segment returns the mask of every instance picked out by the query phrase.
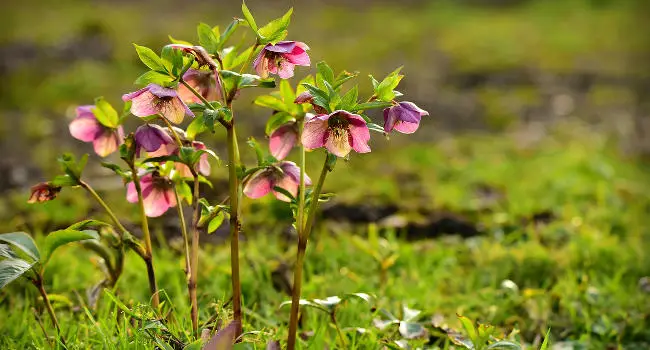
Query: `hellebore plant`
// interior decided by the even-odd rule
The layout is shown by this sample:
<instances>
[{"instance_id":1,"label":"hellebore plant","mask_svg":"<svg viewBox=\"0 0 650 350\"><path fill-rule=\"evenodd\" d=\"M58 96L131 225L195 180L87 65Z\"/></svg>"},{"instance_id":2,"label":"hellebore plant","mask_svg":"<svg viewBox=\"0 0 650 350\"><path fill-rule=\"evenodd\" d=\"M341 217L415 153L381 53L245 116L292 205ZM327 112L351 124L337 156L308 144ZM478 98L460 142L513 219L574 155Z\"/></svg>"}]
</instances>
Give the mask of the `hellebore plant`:
<instances>
[{"instance_id":1,"label":"hellebore plant","mask_svg":"<svg viewBox=\"0 0 650 350\"><path fill-rule=\"evenodd\" d=\"M396 70L380 81L371 76L372 94L360 101L358 85L346 86L359 74L343 71L337 75L324 61L317 64L317 74L304 77L295 88L286 80L297 74L296 66L309 67L311 63L307 45L301 41L286 41L292 10L259 28L249 9L242 4L243 19L235 19L224 30L201 23L197 28L198 44L174 40L162 49L160 55L147 47L135 45L137 55L148 70L134 81L141 89L122 95L122 113L118 113L104 98L98 98L93 106L79 106L69 128L72 136L84 142L91 142L98 156L105 157L118 150L123 165L105 161L100 164L122 178L126 191L126 200L139 208L142 240L137 239L128 231L105 201L88 183L81 179L88 155L78 159L68 153L59 159L64 174L33 187L29 202L36 203L55 199L63 187L84 188L106 212L116 229L103 235L111 244L84 242L88 246L103 257L110 272L105 284L113 287L120 276L124 262L124 249L133 249L145 262L154 311L159 312L159 292L155 275L153 251L148 219L170 214L170 208L176 208L183 240L192 332L188 337L192 340L200 336L197 300L200 232L214 232L225 219L229 217L233 320L230 328L235 340L242 334L242 316L239 247L239 238L242 226L241 211L242 194L255 200L271 193L279 200L288 203L294 215L294 224L298 237L287 345L288 349L295 349L305 252L317 215L318 204L331 196L322 192L327 174L334 170L338 158L354 158L370 151L370 130L385 135L394 130L404 133L414 133L426 112L410 102L395 102L395 98L401 96L395 89L403 76ZM255 98L255 104L272 110L265 131L269 137L268 152L252 137L247 141L257 154L257 164L247 168L241 161L237 130L239 119L233 111L233 103L245 88L276 88L280 90ZM196 139L198 135L218 132L222 126L226 134L229 193L221 203L212 205L200 194L200 182L210 184L211 158L217 158L207 145ZM320 174L314 184L305 171L307 154L319 155L324 159ZM229 45L230 37L240 28L252 30L256 39L247 47ZM373 123L365 111L384 107L384 127ZM122 126L128 117L142 124L125 137ZM192 206L192 220L186 221L183 211L184 202ZM295 148L298 154L297 163L287 159ZM339 328L340 344L346 343ZM274 76L280 77L277 86Z\"/></svg>"}]
</instances>

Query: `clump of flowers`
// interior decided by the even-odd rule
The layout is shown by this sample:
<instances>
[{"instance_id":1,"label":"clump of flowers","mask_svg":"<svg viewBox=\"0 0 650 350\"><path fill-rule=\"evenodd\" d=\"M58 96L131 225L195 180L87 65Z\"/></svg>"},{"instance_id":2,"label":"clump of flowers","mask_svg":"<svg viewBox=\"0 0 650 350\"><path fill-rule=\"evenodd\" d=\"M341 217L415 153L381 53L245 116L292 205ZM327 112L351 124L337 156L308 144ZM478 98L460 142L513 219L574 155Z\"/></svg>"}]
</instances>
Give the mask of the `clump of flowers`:
<instances>
[{"instance_id":1,"label":"clump of flowers","mask_svg":"<svg viewBox=\"0 0 650 350\"><path fill-rule=\"evenodd\" d=\"M291 11L259 28L249 9L242 4L243 19L236 19L221 33L218 28L199 24L197 44L176 41L163 47L160 54L149 48L135 45L136 53L147 69L135 82L139 89L123 95L122 114L103 98L98 98L93 105L80 105L69 127L73 138L92 143L96 154L102 158L117 152L120 158L106 159L100 164L121 178L125 185L127 201L137 207L140 217L141 240L134 237L108 203L93 189L83 173L89 155L78 158L67 153L59 159L63 174L33 187L28 202L33 203L51 201L64 188L81 188L101 206L110 220L114 233L106 237L111 242L96 242L107 272L106 285L114 286L120 276L126 256L124 250L132 250L145 262L153 310L162 308L154 267L154 257L148 220L176 210L184 246L185 267L192 325L191 340L200 335L198 303L199 238L206 225L211 232L228 218L230 232L233 323L227 329L233 340L242 334L242 310L239 249L242 193L254 200L272 193L276 199L288 203L293 213L298 239L287 348L295 349L302 280L302 264L319 205L330 197L322 193L327 175L335 169L338 158L355 159L371 151L371 131L384 135L395 130L402 133L414 133L426 112L410 102L396 102L395 98L402 95L395 90L402 77L399 68L380 81L371 76L372 95L360 99L355 74L344 71L337 75L323 60L317 64L315 74L306 76L293 86L288 80L301 70L296 67L311 67L309 48L304 42L287 40ZM269 94L260 94L255 100L256 105L271 109L265 130L269 138L268 147L263 147L251 137L248 143L257 154L257 164L243 165L236 128L240 117L233 112L233 102L243 89L265 89L280 87ZM225 130L229 187L223 203L212 205L201 195L201 183L209 185L216 153L196 138L214 133L220 129ZM231 42L232 33L240 28L252 30L255 38L248 48ZM315 183L305 172L306 157L322 157L323 165ZM69 230L82 232L66 238L69 242L89 239L89 233L83 234L87 222ZM367 113L374 109L384 109L384 127L374 123ZM129 118L140 123L134 131L124 135L123 124ZM191 205L192 217L186 221L183 208L184 203ZM292 150L298 150L297 162L289 160ZM187 116L191 121L182 127Z\"/></svg>"}]
</instances>

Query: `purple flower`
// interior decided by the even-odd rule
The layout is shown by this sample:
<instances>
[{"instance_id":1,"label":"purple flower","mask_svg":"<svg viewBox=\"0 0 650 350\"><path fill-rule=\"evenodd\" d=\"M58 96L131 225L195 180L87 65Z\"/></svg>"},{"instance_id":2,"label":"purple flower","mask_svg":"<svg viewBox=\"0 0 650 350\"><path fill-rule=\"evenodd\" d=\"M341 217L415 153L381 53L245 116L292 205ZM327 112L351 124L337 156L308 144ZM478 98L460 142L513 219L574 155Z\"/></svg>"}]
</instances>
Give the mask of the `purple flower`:
<instances>
[{"instance_id":1,"label":"purple flower","mask_svg":"<svg viewBox=\"0 0 650 350\"><path fill-rule=\"evenodd\" d=\"M399 102L399 103L388 108L384 109L384 130L388 133L394 129L402 133L409 134L414 133L418 128L422 116L429 115L427 111L421 109L411 102Z\"/></svg>"},{"instance_id":2,"label":"purple flower","mask_svg":"<svg viewBox=\"0 0 650 350\"><path fill-rule=\"evenodd\" d=\"M269 147L272 156L279 160L281 160L285 158L296 144L298 140L298 131L297 124L295 122L287 124L281 126L272 132L270 136Z\"/></svg>"},{"instance_id":3,"label":"purple flower","mask_svg":"<svg viewBox=\"0 0 650 350\"><path fill-rule=\"evenodd\" d=\"M209 156L206 152L200 156L200 157L198 162L195 167L197 172L205 176L209 176L211 171L211 166L209 162ZM192 178L193 176L188 166L184 164L180 163L176 163L175 166L176 171L179 172L180 176L184 178ZM192 146L197 150L205 150L207 149L204 143L197 141L192 141Z\"/></svg>"},{"instance_id":4,"label":"purple flower","mask_svg":"<svg viewBox=\"0 0 650 350\"><path fill-rule=\"evenodd\" d=\"M123 140L123 130L121 126L115 129L102 125L95 116L91 110L95 107L91 105L84 105L76 108L76 118L69 124L69 130L72 136L77 139L86 142L92 142L94 150L99 156L104 157L116 151Z\"/></svg>"},{"instance_id":5,"label":"purple flower","mask_svg":"<svg viewBox=\"0 0 650 350\"><path fill-rule=\"evenodd\" d=\"M28 203L39 203L49 201L55 199L58 194L61 190L61 186L55 186L48 182L44 182L36 185L31 188L31 194L28 200Z\"/></svg>"},{"instance_id":6,"label":"purple flower","mask_svg":"<svg viewBox=\"0 0 650 350\"><path fill-rule=\"evenodd\" d=\"M145 214L150 217L157 217L163 214L170 208L177 206L172 183L168 178L161 176L156 172L144 174L140 178L140 182L145 210ZM133 182L127 183L127 201L134 203L138 203L138 195Z\"/></svg>"},{"instance_id":7,"label":"purple flower","mask_svg":"<svg viewBox=\"0 0 650 350\"><path fill-rule=\"evenodd\" d=\"M134 92L126 94L122 96L123 101L132 100L131 113L139 117L146 117L152 115L159 114L166 118L172 122L178 124L182 122L185 115L190 117L194 117L194 115L184 102L180 98L176 90L159 86L155 84L150 84L144 88Z\"/></svg>"},{"instance_id":8,"label":"purple flower","mask_svg":"<svg viewBox=\"0 0 650 350\"><path fill-rule=\"evenodd\" d=\"M160 155L169 155L168 151L172 150L176 148L174 141L167 131L167 130L160 126L155 124L146 124L137 128L135 132L136 154L138 157L142 148L151 155L152 152ZM167 154L160 154L165 153Z\"/></svg>"},{"instance_id":9,"label":"purple flower","mask_svg":"<svg viewBox=\"0 0 650 350\"><path fill-rule=\"evenodd\" d=\"M324 147L331 153L339 157L345 157L352 149L359 153L367 153L371 151L368 142L370 138L369 130L365 121L361 116L341 110L337 110L328 115L323 114L314 117L306 121L302 136L302 144L308 149L313 149Z\"/></svg>"},{"instance_id":10,"label":"purple flower","mask_svg":"<svg viewBox=\"0 0 650 350\"><path fill-rule=\"evenodd\" d=\"M310 48L302 42L288 41L281 41L274 45L269 43L263 48L257 57L254 62L254 67L259 76L263 78L267 78L269 74L277 74L280 78L285 79L293 77L294 65L306 66L310 66L310 59L306 52Z\"/></svg>"},{"instance_id":11,"label":"purple flower","mask_svg":"<svg viewBox=\"0 0 650 350\"><path fill-rule=\"evenodd\" d=\"M277 164L259 170L251 175L246 184L243 191L246 196L255 199L260 198L272 192L278 200L289 202L291 199L285 195L274 190L276 186L284 189L295 197L297 195L300 182L300 168L294 162L286 161L282 161ZM305 185L311 185L311 180L305 173Z\"/></svg>"},{"instance_id":12,"label":"purple flower","mask_svg":"<svg viewBox=\"0 0 650 350\"><path fill-rule=\"evenodd\" d=\"M208 101L213 101L221 98L220 90L214 78L214 73L208 71L204 71L193 69L188 69L186 73L183 76L183 80L186 82ZM183 85L181 84L178 88L178 94L182 101L186 103L201 103L201 100L196 95Z\"/></svg>"}]
</instances>

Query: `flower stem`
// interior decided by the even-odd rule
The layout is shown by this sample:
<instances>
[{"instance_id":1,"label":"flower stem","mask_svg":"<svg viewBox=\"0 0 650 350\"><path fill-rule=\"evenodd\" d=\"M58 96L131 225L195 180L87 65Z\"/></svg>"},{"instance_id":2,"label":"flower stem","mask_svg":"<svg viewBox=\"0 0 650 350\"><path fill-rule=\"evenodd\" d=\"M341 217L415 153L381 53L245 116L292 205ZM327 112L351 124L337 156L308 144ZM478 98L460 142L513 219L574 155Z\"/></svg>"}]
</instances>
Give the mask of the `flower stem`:
<instances>
[{"instance_id":1,"label":"flower stem","mask_svg":"<svg viewBox=\"0 0 650 350\"><path fill-rule=\"evenodd\" d=\"M44 288L43 283L42 275L40 273L36 273L36 278L32 281L37 288L44 302L47 311L57 332L57 334L61 342L61 343L65 345L65 341L63 336L61 332L60 326L53 309L47 294Z\"/></svg>"},{"instance_id":2,"label":"flower stem","mask_svg":"<svg viewBox=\"0 0 650 350\"><path fill-rule=\"evenodd\" d=\"M169 120L165 117L161 115L160 116L160 117L166 125L172 134L179 148L183 146L183 144L178 134L173 127Z\"/></svg>"},{"instance_id":3,"label":"flower stem","mask_svg":"<svg viewBox=\"0 0 650 350\"><path fill-rule=\"evenodd\" d=\"M233 118L233 122L227 131L229 178L230 206L230 226L231 248L231 275L233 298L233 315L237 328L234 337L238 337L242 332L241 288L240 281L239 250L239 234L241 226L240 217L240 209L239 205L240 199L240 187L238 171L240 160L238 145L235 127Z\"/></svg>"},{"instance_id":4,"label":"flower stem","mask_svg":"<svg viewBox=\"0 0 650 350\"><path fill-rule=\"evenodd\" d=\"M194 177L193 192L193 207L192 230L191 250L189 264L190 276L188 286L191 304L191 316L193 331L194 334L198 336L198 309L197 288L199 249L199 232L198 225L200 217L198 197L199 199L199 182L198 175L195 170L192 169L193 179Z\"/></svg>"},{"instance_id":5,"label":"flower stem","mask_svg":"<svg viewBox=\"0 0 650 350\"><path fill-rule=\"evenodd\" d=\"M107 204L103 200L93 188L87 183L83 181L80 181L80 186L86 190L103 208L109 216L115 225L120 231L120 238L124 234L128 232L124 226L121 223L117 217Z\"/></svg>"},{"instance_id":6,"label":"flower stem","mask_svg":"<svg viewBox=\"0 0 650 350\"><path fill-rule=\"evenodd\" d=\"M174 186L174 193L177 204L178 214L180 221L181 225L181 229L184 245L185 267L186 279L188 286L188 294L191 299L192 289L190 284L191 278L191 270L192 272L190 257L189 239L187 231L187 228L182 206L182 203L176 186ZM192 198L196 201L197 199Z\"/></svg>"},{"instance_id":7,"label":"flower stem","mask_svg":"<svg viewBox=\"0 0 650 350\"><path fill-rule=\"evenodd\" d=\"M346 342L342 332L337 322L335 312L334 312L330 314L330 316L331 320L335 327L339 337L341 344L341 349L343 349L347 348Z\"/></svg>"},{"instance_id":8,"label":"flower stem","mask_svg":"<svg viewBox=\"0 0 650 350\"><path fill-rule=\"evenodd\" d=\"M152 305L156 310L159 305L159 298L158 291L153 264L153 259L151 237L148 224L148 219L145 210L144 203L140 181L137 170L133 164L129 164L132 174L132 178L138 197L138 203L142 220L141 224L144 243L144 254L142 257L146 265L150 291L152 295Z\"/></svg>"},{"instance_id":9,"label":"flower stem","mask_svg":"<svg viewBox=\"0 0 650 350\"><path fill-rule=\"evenodd\" d=\"M294 270L294 280L292 292L292 298L287 349L291 350L295 349L299 310L299 302L301 294L302 276L304 260L309 236L314 223L318 206L318 200L327 174L330 170L328 166L328 158L327 155L318 181L312 193L311 201L307 215L307 220L305 224L298 232L298 246L296 262Z\"/></svg>"}]
</instances>

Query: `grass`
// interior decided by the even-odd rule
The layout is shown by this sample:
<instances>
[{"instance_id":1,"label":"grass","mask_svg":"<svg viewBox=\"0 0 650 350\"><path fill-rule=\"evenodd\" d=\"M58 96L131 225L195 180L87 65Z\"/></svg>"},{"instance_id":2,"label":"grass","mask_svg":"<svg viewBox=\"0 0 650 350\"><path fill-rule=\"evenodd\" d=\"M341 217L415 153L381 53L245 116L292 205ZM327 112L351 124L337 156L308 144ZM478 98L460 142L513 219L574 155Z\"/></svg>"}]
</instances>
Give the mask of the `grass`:
<instances>
[{"instance_id":1,"label":"grass","mask_svg":"<svg viewBox=\"0 0 650 350\"><path fill-rule=\"evenodd\" d=\"M399 204L401 214L417 221L419 209L460 213L481 225L481 235L464 240L454 235L413 241L405 239L406 231L378 226L354 226L332 222L321 223L309 248L303 297L309 299L360 292L377 294L373 310L365 302L350 300L339 307L337 318L351 348L378 348L400 338L395 328L379 331L373 325L373 318L381 317L380 308L399 316L402 306L424 311L417 320L430 330L430 339L409 341L412 346L435 345L446 349L451 343L439 327L432 326L431 317L455 330L462 330L456 314L497 326L501 333L537 347L550 327L553 343L569 342L578 348L599 349L619 346L629 349L648 347L648 297L638 286L640 278L650 275L650 263L644 251L650 236L643 219L650 205L645 166L616 154L609 139L581 124L566 124L533 144L522 144L515 133L497 136L473 135L442 139L438 142L401 147L399 137L390 149L352 158L351 162L339 164L325 190L342 193L338 201L358 202L360 198L378 198ZM101 279L93 255L74 245L56 253L46 271L46 285L71 347L152 348L159 331L154 324L130 321L107 295L102 295L97 308L86 310L85 290ZM247 201L248 220L244 223L247 239L242 247L243 264L242 285L245 310L245 331L262 331L244 336L244 340L261 349L268 339L285 339L288 309L278 307L290 297L281 291L283 266L291 263L295 253L293 243L276 234L287 223ZM5 348L43 348L48 347L34 315L34 307L52 336L34 289L21 280L0 292L0 347ZM186 343L190 327L181 248L171 240L161 243L155 252L158 281L169 300L164 307L173 309L174 322L163 322L174 336ZM225 322L229 319L229 255L227 245L203 246L199 281L200 319L204 322L213 316ZM137 257L128 255L126 269L116 289L117 297L136 313L148 313L148 293L145 269ZM312 348L337 347L336 333L327 315L308 310L301 330L314 332L303 344ZM381 287L377 264L362 246L371 244L368 231L380 233L385 246L399 257L388 270L386 284ZM422 179L420 197L413 197L404 186L396 186L393 177L406 171ZM478 185L503 190L503 197L496 202L482 203L475 192ZM547 223L526 221L541 211L552 211L554 219Z\"/></svg>"}]
</instances>

